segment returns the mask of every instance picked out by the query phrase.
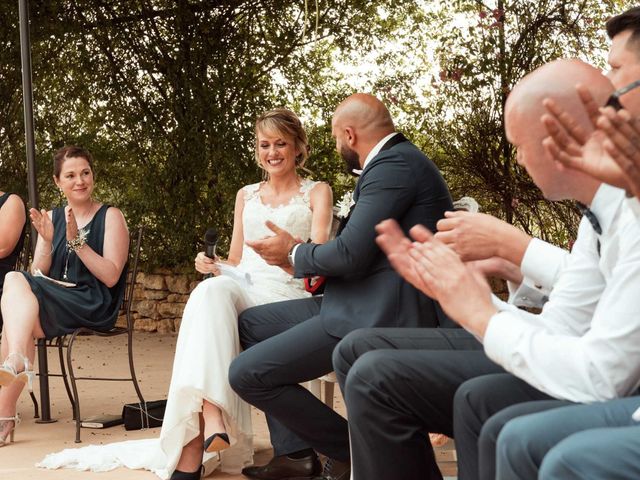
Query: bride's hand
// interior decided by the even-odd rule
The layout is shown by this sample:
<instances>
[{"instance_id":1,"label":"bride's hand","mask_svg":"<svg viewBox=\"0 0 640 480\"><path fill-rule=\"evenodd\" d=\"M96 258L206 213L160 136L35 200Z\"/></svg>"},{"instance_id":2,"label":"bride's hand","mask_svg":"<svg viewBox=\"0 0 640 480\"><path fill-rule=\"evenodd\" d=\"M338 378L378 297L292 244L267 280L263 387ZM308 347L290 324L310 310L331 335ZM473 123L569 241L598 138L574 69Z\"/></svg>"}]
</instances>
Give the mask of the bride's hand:
<instances>
[{"instance_id":1,"label":"bride's hand","mask_svg":"<svg viewBox=\"0 0 640 480\"><path fill-rule=\"evenodd\" d=\"M220 273L219 267L217 266L216 261L219 261L219 258L212 259L206 256L204 252L199 252L195 259L195 268L199 273L206 274L211 274L215 276L219 275Z\"/></svg>"}]
</instances>

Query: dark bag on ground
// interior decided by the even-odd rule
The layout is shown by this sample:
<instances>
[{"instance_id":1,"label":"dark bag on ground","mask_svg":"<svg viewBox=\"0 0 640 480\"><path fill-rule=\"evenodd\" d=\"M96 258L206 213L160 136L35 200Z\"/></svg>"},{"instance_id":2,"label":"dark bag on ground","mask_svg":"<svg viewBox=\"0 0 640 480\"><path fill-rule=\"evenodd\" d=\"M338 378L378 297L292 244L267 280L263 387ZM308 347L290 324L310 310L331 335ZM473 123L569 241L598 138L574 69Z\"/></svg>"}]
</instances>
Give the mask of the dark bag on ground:
<instances>
[{"instance_id":1,"label":"dark bag on ground","mask_svg":"<svg viewBox=\"0 0 640 480\"><path fill-rule=\"evenodd\" d=\"M125 404L123 408L122 415L125 430L137 430L162 426L167 400L158 400L149 402L139 403Z\"/></svg>"}]
</instances>

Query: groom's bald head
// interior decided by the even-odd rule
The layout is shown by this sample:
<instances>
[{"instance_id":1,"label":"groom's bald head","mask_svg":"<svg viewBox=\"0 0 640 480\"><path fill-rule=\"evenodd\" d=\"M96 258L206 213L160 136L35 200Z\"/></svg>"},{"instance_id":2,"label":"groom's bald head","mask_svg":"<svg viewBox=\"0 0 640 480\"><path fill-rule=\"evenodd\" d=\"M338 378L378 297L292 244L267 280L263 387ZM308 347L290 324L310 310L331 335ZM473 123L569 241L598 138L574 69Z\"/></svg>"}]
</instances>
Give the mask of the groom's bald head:
<instances>
[{"instance_id":1,"label":"groom's bald head","mask_svg":"<svg viewBox=\"0 0 640 480\"><path fill-rule=\"evenodd\" d=\"M336 141L336 148L345 160L349 171L353 168L361 168L365 158L377 143L395 130L392 118L386 106L378 99L372 95L361 93L356 93L347 98L337 107L332 120L332 134Z\"/></svg>"}]
</instances>

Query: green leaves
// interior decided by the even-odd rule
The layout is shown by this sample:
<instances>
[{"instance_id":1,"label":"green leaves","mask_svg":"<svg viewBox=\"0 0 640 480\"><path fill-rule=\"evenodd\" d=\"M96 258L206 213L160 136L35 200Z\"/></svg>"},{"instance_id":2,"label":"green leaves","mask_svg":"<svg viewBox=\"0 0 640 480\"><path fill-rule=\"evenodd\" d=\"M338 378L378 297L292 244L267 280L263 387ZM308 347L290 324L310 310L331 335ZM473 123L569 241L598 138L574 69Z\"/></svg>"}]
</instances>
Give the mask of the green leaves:
<instances>
[{"instance_id":1,"label":"green leaves","mask_svg":"<svg viewBox=\"0 0 640 480\"><path fill-rule=\"evenodd\" d=\"M206 227L216 227L229 242L236 190L262 178L254 160L254 120L263 111L284 105L300 114L310 137L311 155L306 165L314 178L332 183L336 200L353 187L353 178L347 177L331 136L331 116L337 104L353 91L367 91L379 96L389 107L398 127L435 160L446 176L455 197L473 194L487 211L561 243L575 224L570 206L549 206L514 160L514 153L504 137L502 111L506 96L517 80L536 66L558 56L577 55L602 65L606 42L601 32L605 17L630 5L622 1L502 0L487 2L460 0L449 2L382 0L336 0L310 3L306 14L304 0L130 0L30 0L38 177L42 207L48 207L60 201L51 180L51 158L54 150L65 143L80 143L96 154L97 198L122 208L130 224L147 223L145 257L148 266L190 266ZM0 2L0 179L0 188L26 194L17 2Z\"/></svg>"}]
</instances>

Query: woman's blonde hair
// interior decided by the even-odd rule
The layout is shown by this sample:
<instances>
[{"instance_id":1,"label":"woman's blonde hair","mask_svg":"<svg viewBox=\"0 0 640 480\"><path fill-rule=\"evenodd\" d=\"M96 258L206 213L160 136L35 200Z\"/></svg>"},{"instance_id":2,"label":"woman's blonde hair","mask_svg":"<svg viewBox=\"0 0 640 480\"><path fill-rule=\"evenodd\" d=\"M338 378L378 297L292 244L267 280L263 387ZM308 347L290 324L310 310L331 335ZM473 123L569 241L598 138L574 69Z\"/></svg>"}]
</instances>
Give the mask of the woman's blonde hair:
<instances>
[{"instance_id":1,"label":"woman's blonde hair","mask_svg":"<svg viewBox=\"0 0 640 480\"><path fill-rule=\"evenodd\" d=\"M309 155L309 148L307 136L300 120L295 113L287 109L282 108L278 108L266 112L258 117L255 124L255 134L256 138L255 145L255 156L258 166L262 168L259 158L259 150L258 131L276 133L281 136L293 139L295 148L299 152L296 158L296 166L302 168L304 165Z\"/></svg>"}]
</instances>

